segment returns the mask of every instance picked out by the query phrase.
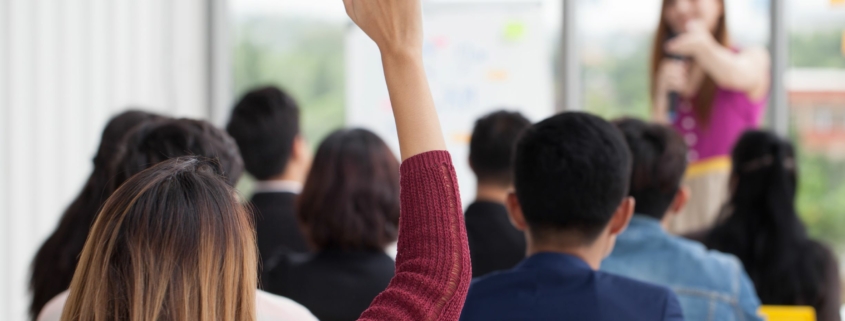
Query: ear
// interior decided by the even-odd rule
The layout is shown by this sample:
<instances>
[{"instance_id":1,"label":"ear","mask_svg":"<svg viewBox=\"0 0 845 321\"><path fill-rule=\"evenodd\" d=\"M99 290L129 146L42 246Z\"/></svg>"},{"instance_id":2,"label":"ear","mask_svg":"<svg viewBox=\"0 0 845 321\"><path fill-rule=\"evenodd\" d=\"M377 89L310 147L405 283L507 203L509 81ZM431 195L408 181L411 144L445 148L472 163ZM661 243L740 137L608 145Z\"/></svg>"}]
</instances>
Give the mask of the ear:
<instances>
[{"instance_id":1,"label":"ear","mask_svg":"<svg viewBox=\"0 0 845 321\"><path fill-rule=\"evenodd\" d=\"M615 236L622 233L627 227L633 215L635 205L635 201L633 197L626 197L621 203L614 213L608 226L610 235Z\"/></svg>"},{"instance_id":2,"label":"ear","mask_svg":"<svg viewBox=\"0 0 845 321\"><path fill-rule=\"evenodd\" d=\"M678 191L675 196L669 208L669 213L666 214L674 215L682 211L688 202L690 195L690 189L686 186L682 186Z\"/></svg>"},{"instance_id":3,"label":"ear","mask_svg":"<svg viewBox=\"0 0 845 321\"><path fill-rule=\"evenodd\" d=\"M510 192L507 197L506 201L506 205L508 209L510 221L515 228L520 231L526 231L528 225L524 217L522 209L518 199L514 192Z\"/></svg>"},{"instance_id":4,"label":"ear","mask_svg":"<svg viewBox=\"0 0 845 321\"><path fill-rule=\"evenodd\" d=\"M310 151L308 147L307 143L304 138L301 134L297 134L294 138L290 157L291 159L298 160L308 159L310 156Z\"/></svg>"}]
</instances>

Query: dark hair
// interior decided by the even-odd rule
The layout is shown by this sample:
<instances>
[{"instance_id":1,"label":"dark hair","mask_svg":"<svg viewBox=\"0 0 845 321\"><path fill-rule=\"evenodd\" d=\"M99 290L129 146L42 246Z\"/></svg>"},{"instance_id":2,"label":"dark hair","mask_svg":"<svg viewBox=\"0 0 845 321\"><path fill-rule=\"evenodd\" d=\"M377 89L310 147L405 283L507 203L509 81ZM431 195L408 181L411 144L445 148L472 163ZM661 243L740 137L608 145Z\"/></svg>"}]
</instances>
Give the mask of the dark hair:
<instances>
[{"instance_id":1,"label":"dark hair","mask_svg":"<svg viewBox=\"0 0 845 321\"><path fill-rule=\"evenodd\" d=\"M163 117L154 114L138 111L126 111L112 118L103 131L99 148L93 160L94 168L82 190L64 212L57 227L42 245L34 257L32 264L32 273L29 286L33 294L29 312L34 320L47 302L68 288L71 282L78 258L97 212L111 193L107 187L114 175L110 170L110 164L118 157L126 134L138 125L163 119Z\"/></svg>"},{"instance_id":2,"label":"dark hair","mask_svg":"<svg viewBox=\"0 0 845 321\"><path fill-rule=\"evenodd\" d=\"M228 133L234 138L241 150L247 171L257 179L262 180L267 180L284 172L292 152L294 138L300 133L299 122L299 109L294 99L278 88L272 87L265 87L251 91L244 95L234 108L227 129Z\"/></svg>"},{"instance_id":3,"label":"dark hair","mask_svg":"<svg viewBox=\"0 0 845 321\"><path fill-rule=\"evenodd\" d=\"M320 250L329 249L360 250L379 250L396 239L398 230L399 208L399 163L387 145L372 132L362 129L338 130L328 136L320 145L318 149L298 203L298 217L310 242Z\"/></svg>"},{"instance_id":4,"label":"dark hair","mask_svg":"<svg viewBox=\"0 0 845 321\"><path fill-rule=\"evenodd\" d=\"M130 177L158 163L171 158L183 156L200 156L218 159L228 183L234 186L243 174L244 165L237 146L233 139L225 132L205 121L189 119L172 119L164 121L144 124L138 127L128 136L120 161L114 164L115 177L112 183L112 190L116 190L121 185Z\"/></svg>"},{"instance_id":5,"label":"dark hair","mask_svg":"<svg viewBox=\"0 0 845 321\"><path fill-rule=\"evenodd\" d=\"M795 208L796 185L797 179L794 146L772 133L757 130L744 133L734 148L732 155L732 196L720 215L720 223L707 235L705 243L710 248L735 255L740 259L753 282L763 304L812 305L822 302L830 282L835 282L824 277L832 255L824 246L809 239Z\"/></svg>"},{"instance_id":6,"label":"dark hair","mask_svg":"<svg viewBox=\"0 0 845 321\"><path fill-rule=\"evenodd\" d=\"M238 201L234 190L229 184L225 172L216 159L197 157L180 157L161 162L131 177L108 199L93 225L81 255L62 316L62 320L170 320L174 321L203 320L255 320L255 290L257 286L257 253L251 216Z\"/></svg>"},{"instance_id":7,"label":"dark hair","mask_svg":"<svg viewBox=\"0 0 845 321\"><path fill-rule=\"evenodd\" d=\"M673 128L658 124L651 124L637 119L625 118L613 122L623 134L631 151L632 161L632 174L628 194L636 199L635 212L659 219L663 218L679 189L687 166L687 147L683 139Z\"/></svg>"},{"instance_id":8,"label":"dark hair","mask_svg":"<svg viewBox=\"0 0 845 321\"><path fill-rule=\"evenodd\" d=\"M515 183L516 193L533 237L541 240L556 233L574 233L586 243L592 242L608 224L615 211L626 196L631 172L631 156L621 132L607 121L589 114L577 112L567 112L549 118L527 129L517 144L515 162Z\"/></svg>"},{"instance_id":9,"label":"dark hair","mask_svg":"<svg viewBox=\"0 0 845 321\"><path fill-rule=\"evenodd\" d=\"M531 122L518 112L497 111L484 116L476 121L471 138L469 160L472 168L480 183L488 183L506 186L513 184L513 152L514 146L521 133L527 128L531 126Z\"/></svg>"}]
</instances>

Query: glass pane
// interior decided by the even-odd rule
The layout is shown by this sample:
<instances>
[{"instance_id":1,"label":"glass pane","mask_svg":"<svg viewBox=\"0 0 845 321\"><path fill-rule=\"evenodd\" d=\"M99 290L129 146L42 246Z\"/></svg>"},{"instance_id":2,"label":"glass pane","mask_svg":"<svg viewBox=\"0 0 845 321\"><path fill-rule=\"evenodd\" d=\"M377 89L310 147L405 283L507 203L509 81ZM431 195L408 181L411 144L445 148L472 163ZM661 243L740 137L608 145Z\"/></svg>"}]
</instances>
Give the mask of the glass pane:
<instances>
[{"instance_id":1,"label":"glass pane","mask_svg":"<svg viewBox=\"0 0 845 321\"><path fill-rule=\"evenodd\" d=\"M790 44L790 66L786 78L791 118L791 136L799 151L800 183L798 205L799 211L812 236L833 247L841 258L845 252L845 176L845 43L845 3L829 0L789 0L787 4Z\"/></svg>"},{"instance_id":2,"label":"glass pane","mask_svg":"<svg viewBox=\"0 0 845 321\"><path fill-rule=\"evenodd\" d=\"M302 115L302 127L306 138L314 145L331 131L343 125L344 79L344 63L343 38L348 22L341 0L232 0L231 5L233 10L232 27L234 91L235 97L240 97L246 90L263 85L275 85L285 89L300 103Z\"/></svg>"}]
</instances>

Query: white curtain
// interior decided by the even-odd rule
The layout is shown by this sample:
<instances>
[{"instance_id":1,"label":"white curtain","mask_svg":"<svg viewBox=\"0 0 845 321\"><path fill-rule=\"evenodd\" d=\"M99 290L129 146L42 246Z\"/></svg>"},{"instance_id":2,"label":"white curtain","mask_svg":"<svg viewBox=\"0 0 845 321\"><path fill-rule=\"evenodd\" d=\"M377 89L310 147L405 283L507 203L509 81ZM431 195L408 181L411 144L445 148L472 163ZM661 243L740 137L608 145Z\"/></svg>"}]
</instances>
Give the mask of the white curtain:
<instances>
[{"instance_id":1,"label":"white curtain","mask_svg":"<svg viewBox=\"0 0 845 321\"><path fill-rule=\"evenodd\" d=\"M105 122L114 114L131 107L154 111L169 115L202 118L220 118L211 101L224 99L214 79L214 65L222 63L225 56L212 56L210 48L222 48L211 34L226 29L209 23L215 15L211 5L219 0L0 0L0 261L0 320L25 320L29 301L27 285L32 257L46 236L55 228L58 217L79 190L91 170L91 161Z\"/></svg>"}]
</instances>

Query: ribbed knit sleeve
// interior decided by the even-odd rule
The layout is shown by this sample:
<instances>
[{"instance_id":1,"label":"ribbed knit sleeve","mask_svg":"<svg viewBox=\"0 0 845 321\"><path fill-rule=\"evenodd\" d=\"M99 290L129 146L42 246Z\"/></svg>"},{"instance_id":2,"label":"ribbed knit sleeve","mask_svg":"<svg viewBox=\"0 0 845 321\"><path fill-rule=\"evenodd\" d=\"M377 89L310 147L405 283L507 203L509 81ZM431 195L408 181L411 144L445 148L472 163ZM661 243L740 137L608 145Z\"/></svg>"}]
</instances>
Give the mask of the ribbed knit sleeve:
<instances>
[{"instance_id":1,"label":"ribbed knit sleeve","mask_svg":"<svg viewBox=\"0 0 845 321\"><path fill-rule=\"evenodd\" d=\"M404 161L400 168L401 176L401 207L396 273L387 289L377 296L359 320L411 320L415 321L436 320L458 320L461 312L471 279L471 267L461 203L455 171L449 153L445 151L432 151L414 156Z\"/></svg>"}]
</instances>

